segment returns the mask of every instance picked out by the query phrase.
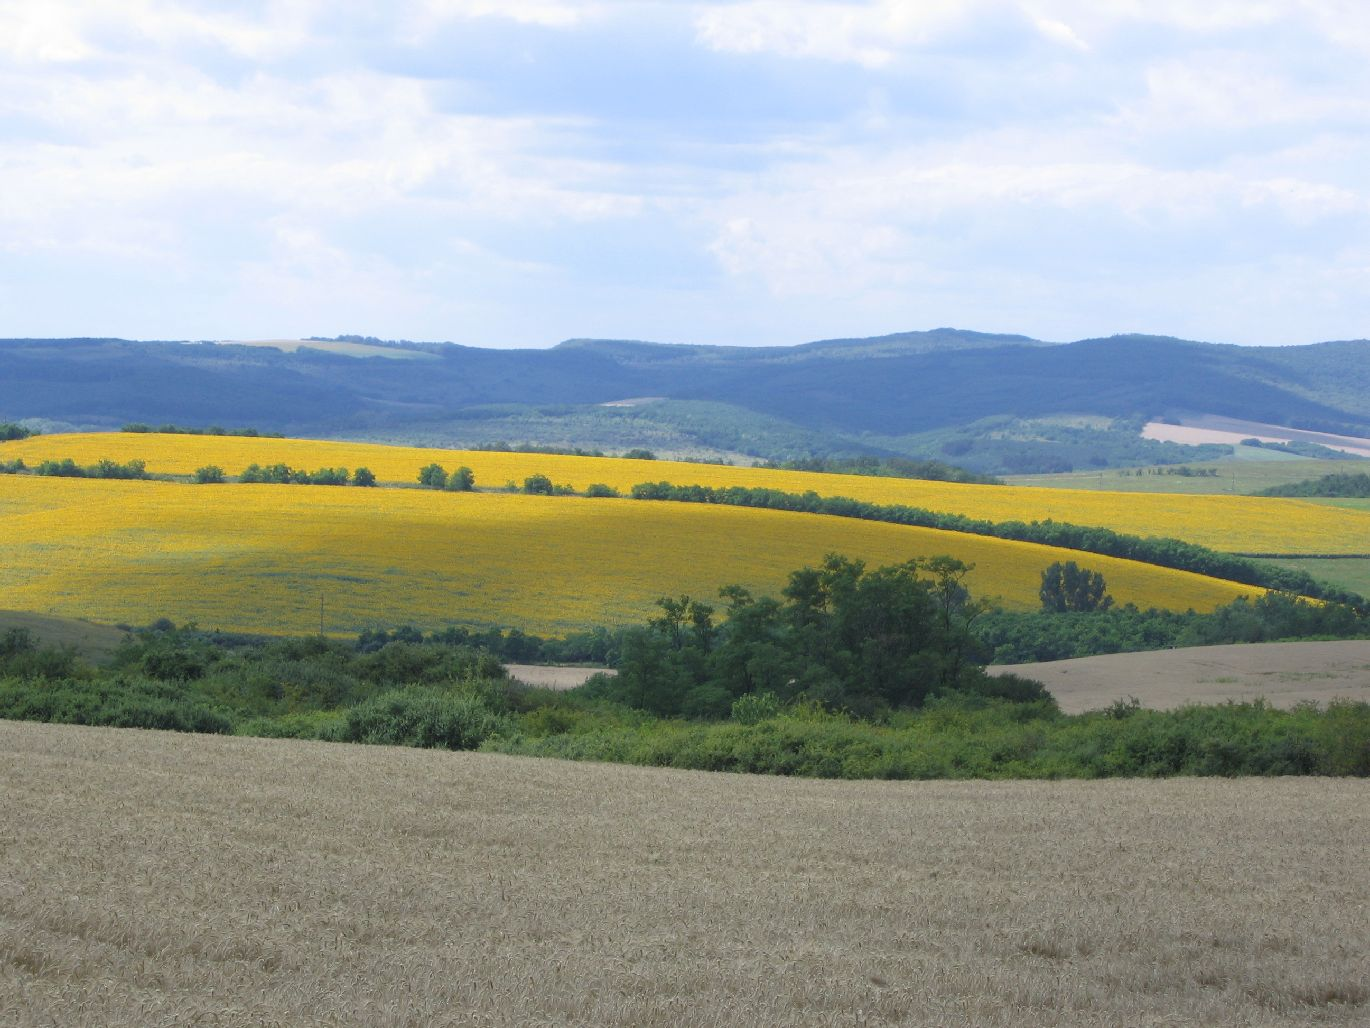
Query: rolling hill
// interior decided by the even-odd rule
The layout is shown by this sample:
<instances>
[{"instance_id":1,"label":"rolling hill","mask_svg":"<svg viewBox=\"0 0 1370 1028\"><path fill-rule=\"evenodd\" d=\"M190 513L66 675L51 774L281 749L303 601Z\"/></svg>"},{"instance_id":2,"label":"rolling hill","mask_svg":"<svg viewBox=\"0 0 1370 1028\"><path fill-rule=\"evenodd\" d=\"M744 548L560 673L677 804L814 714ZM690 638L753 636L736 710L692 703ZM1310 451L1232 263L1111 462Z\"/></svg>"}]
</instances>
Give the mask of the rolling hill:
<instances>
[{"instance_id":1,"label":"rolling hill","mask_svg":"<svg viewBox=\"0 0 1370 1028\"><path fill-rule=\"evenodd\" d=\"M1052 345L1024 337L941 329L867 339L831 340L790 347L709 347L625 341L571 340L546 350L500 350L444 344L390 343L354 337L263 345L96 340L0 340L0 418L71 428L110 428L128 422L242 425L291 434L461 445L520 443L619 450L643 446L667 453L776 459L827 454L872 454L943 457L984 472L1024 472L1172 462L1227 452L1201 450L1140 438L1146 419L1206 414L1351 435L1370 435L1370 341L1260 349L1133 335Z\"/></svg>"},{"instance_id":2,"label":"rolling hill","mask_svg":"<svg viewBox=\"0 0 1370 1028\"><path fill-rule=\"evenodd\" d=\"M181 483L0 476L0 513L6 524L6 559L0 566L0 593L9 607L109 623L147 624L160 616L226 630L303 634L320 630L338 635L408 623L429 629L451 624L516 626L542 635L640 621L660 596L688 594L712 601L721 585L739 583L758 592L778 593L789 572L835 551L877 566L946 553L977 565L967 582L976 595L999 597L1011 609L1035 607L1041 572L1050 562L1078 557L1073 551L951 532L782 511L612 499L282 485L193 485ZM1259 589L1150 565L1089 554L1119 603L1206 611Z\"/></svg>"},{"instance_id":3,"label":"rolling hill","mask_svg":"<svg viewBox=\"0 0 1370 1028\"><path fill-rule=\"evenodd\" d=\"M1175 537L1223 551L1290 554L1362 554L1370 551L1370 512L1297 500L1225 495L1125 494L1085 490L977 485L674 462L543 454L440 450L325 441L124 433L45 436L0 444L0 460L22 459L29 463L69 457L84 465L106 457L120 462L143 458L150 472L189 475L198 467L214 463L233 476L249 464L285 463L296 468L368 466L382 482L416 484L420 467L435 461L450 470L463 464L474 469L478 487L497 488L539 473L581 490L595 482L626 490L640 482L764 487L796 493L808 491L884 504L901 504L998 522L1045 520L1103 527L1131 534Z\"/></svg>"}]
</instances>

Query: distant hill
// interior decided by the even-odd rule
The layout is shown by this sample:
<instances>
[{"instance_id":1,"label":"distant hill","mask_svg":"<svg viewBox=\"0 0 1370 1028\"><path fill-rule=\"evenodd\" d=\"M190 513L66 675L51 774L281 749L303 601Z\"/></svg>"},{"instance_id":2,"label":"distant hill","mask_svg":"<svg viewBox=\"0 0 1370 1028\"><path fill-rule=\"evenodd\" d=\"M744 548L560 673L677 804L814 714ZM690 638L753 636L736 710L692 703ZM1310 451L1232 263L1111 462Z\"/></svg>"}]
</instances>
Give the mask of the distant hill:
<instances>
[{"instance_id":1,"label":"distant hill","mask_svg":"<svg viewBox=\"0 0 1370 1028\"><path fill-rule=\"evenodd\" d=\"M1119 336L1054 345L1019 335L995 335L945 328L862 339L830 339L788 347L701 346L622 340L569 340L547 350L504 350L354 337L252 344L84 339L0 341L0 419L83 429L114 428L126 422L239 425L294 434L453 445L530 444L622 449L644 447L679 456L784 459L844 455L931 457L997 473L1172 462L1228 452L1140 439L1144 421L1207 414L1354 436L1370 435L1370 340L1276 348L1249 348L1148 336ZM407 351L425 360L388 359Z\"/></svg>"}]
</instances>

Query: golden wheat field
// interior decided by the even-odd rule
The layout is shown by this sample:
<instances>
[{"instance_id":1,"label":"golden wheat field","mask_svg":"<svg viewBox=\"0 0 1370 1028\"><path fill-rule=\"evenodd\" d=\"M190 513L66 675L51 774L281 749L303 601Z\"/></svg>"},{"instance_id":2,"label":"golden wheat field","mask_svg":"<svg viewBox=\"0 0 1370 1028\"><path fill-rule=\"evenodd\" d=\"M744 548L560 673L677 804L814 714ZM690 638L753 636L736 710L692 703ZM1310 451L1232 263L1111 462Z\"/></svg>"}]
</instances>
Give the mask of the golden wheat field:
<instances>
[{"instance_id":1,"label":"golden wheat field","mask_svg":"<svg viewBox=\"0 0 1370 1028\"><path fill-rule=\"evenodd\" d=\"M736 582L760 592L778 592L789 572L837 551L875 566L946 553L978 565L968 582L977 595L1000 597L1009 607L1034 607L1043 567L1080 554L1031 544L864 521L753 509L611 499L286 485L219 485L0 476L0 513L6 530L0 589L9 607L109 623L145 624L161 615L215 629L293 633L318 631L321 597L326 631L337 633L407 623L430 627L451 623L509 625L544 634L641 620L663 594L713 598L719 586ZM1119 603L1206 610L1258 590L1238 584L1091 554L1087 563L1101 571Z\"/></svg>"},{"instance_id":2,"label":"golden wheat field","mask_svg":"<svg viewBox=\"0 0 1370 1028\"><path fill-rule=\"evenodd\" d=\"M613 1026L934 1025L943 1026L1364 1024L1370 1011L1370 817L1370 782L1350 779L1191 779L1078 782L857 783L741 776L429 751L0 722L0 825L0 1022L9 1025L580 1025Z\"/></svg>"},{"instance_id":3,"label":"golden wheat field","mask_svg":"<svg viewBox=\"0 0 1370 1028\"><path fill-rule=\"evenodd\" d=\"M986 486L669 462L531 454L451 451L310 440L143 434L101 433L36 437L0 446L0 455L9 461L19 456L29 463L70 457L83 465L104 458L120 461L143 458L154 473L189 475L199 466L216 464L233 476L251 463L283 463L312 470L322 466L369 467L382 481L414 483L420 467L435 461L450 470L462 464L473 468L480 487L497 487L538 472L579 489L597 481L624 490L645 480L718 486L740 485L850 497L875 503L904 504L995 521L1051 520L1110 528L1124 533L1176 537L1224 551L1290 554L1370 553L1370 511L1335 508L1300 500L1214 495L1142 494L1026 487Z\"/></svg>"}]
</instances>

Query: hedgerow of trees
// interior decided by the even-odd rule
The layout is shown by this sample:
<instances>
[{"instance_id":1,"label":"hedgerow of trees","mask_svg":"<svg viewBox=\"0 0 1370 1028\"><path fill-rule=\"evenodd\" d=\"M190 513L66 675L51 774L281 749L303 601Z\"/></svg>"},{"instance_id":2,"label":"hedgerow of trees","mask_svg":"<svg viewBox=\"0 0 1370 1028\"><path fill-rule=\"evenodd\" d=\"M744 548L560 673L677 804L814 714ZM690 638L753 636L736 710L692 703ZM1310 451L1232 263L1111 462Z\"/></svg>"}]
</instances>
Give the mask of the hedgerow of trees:
<instances>
[{"instance_id":1,"label":"hedgerow of trees","mask_svg":"<svg viewBox=\"0 0 1370 1028\"><path fill-rule=\"evenodd\" d=\"M666 482L634 484L629 494L633 499L718 504L815 513L931 528L1029 542L1122 558L1351 605L1359 609L1370 609L1370 602L1358 594L1321 583L1305 572L1249 560L1176 539L1134 536L1104 528L1050 521L1018 521L996 522L902 505L884 505L843 497L824 497L811 490L800 494L765 488L676 485Z\"/></svg>"}]
</instances>

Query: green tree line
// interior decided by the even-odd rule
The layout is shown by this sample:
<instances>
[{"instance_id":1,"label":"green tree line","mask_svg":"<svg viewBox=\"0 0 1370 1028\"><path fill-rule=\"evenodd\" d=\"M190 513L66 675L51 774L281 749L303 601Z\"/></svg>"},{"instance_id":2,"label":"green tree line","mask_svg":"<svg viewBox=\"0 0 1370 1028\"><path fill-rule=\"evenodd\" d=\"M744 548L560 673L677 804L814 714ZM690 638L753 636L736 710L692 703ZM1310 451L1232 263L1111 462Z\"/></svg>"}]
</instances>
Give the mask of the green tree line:
<instances>
[{"instance_id":1,"label":"green tree line","mask_svg":"<svg viewBox=\"0 0 1370 1028\"><path fill-rule=\"evenodd\" d=\"M1127 559L1350 605L1362 610L1370 608L1370 602L1357 594L1321 583L1303 571L1264 564L1177 539L1135 536L1099 527L1080 526L1051 520L994 522L903 505L884 505L843 497L824 497L815 492L791 493L763 487L676 485L665 482L635 484L629 493L633 499L717 504L814 513L938 529L1046 545Z\"/></svg>"}]
</instances>

